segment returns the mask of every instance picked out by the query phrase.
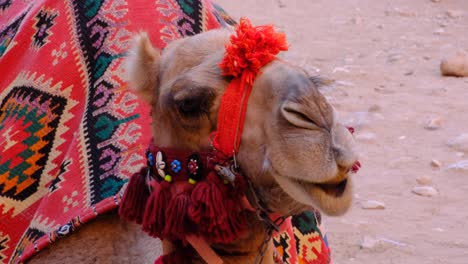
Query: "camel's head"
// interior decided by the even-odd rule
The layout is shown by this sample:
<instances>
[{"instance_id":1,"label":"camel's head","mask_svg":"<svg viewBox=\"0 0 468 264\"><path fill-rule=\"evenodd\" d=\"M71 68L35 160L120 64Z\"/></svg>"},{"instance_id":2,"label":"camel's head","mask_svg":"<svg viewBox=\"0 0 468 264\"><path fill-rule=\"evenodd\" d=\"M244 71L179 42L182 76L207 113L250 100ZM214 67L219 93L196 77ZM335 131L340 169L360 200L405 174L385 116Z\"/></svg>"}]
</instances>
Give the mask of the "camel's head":
<instances>
[{"instance_id":1,"label":"camel's head","mask_svg":"<svg viewBox=\"0 0 468 264\"><path fill-rule=\"evenodd\" d=\"M248 105L242 138L237 160L244 174L249 177L268 203L270 208L284 214L295 213L315 207L331 215L343 214L350 206L352 193L351 188L352 183L348 173L357 159L352 136L345 127L337 123L333 109L317 88L317 80L307 74L303 69L280 60L276 60L262 68L254 83ZM195 150L208 147L210 143L209 134L216 130L219 101L231 78L222 77L219 66L224 54L224 47L229 41L230 31L221 29L174 41L161 52L152 46L146 34L139 34L129 56L127 68L131 85L138 91L139 95L152 105L154 144L165 147L188 148Z\"/></svg>"}]
</instances>

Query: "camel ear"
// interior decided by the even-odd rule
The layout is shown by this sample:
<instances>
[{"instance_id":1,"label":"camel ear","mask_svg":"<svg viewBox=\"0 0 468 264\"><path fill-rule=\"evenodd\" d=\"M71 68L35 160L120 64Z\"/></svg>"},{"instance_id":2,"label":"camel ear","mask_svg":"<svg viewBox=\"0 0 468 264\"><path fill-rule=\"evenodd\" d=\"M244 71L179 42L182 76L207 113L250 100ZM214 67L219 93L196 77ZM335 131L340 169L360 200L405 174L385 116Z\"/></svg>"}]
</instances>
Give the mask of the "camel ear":
<instances>
[{"instance_id":1,"label":"camel ear","mask_svg":"<svg viewBox=\"0 0 468 264\"><path fill-rule=\"evenodd\" d=\"M147 33L143 32L138 34L134 39L133 44L128 54L126 61L126 76L132 90L133 90L138 94L140 98L150 103L155 99L158 84L160 51L153 47Z\"/></svg>"}]
</instances>

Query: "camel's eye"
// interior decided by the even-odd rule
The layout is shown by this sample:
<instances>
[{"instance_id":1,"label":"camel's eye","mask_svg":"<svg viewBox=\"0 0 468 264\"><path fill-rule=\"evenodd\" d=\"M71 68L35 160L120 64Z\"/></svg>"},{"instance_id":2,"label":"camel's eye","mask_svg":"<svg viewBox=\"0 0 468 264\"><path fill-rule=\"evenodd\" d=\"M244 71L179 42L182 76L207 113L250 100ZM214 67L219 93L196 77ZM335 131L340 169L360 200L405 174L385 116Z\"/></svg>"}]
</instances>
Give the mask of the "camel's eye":
<instances>
[{"instance_id":1,"label":"camel's eye","mask_svg":"<svg viewBox=\"0 0 468 264\"><path fill-rule=\"evenodd\" d=\"M186 99L180 100L175 102L180 113L186 116L198 116L202 111L202 104L203 102L199 100L201 98L188 98Z\"/></svg>"},{"instance_id":2,"label":"camel's eye","mask_svg":"<svg viewBox=\"0 0 468 264\"><path fill-rule=\"evenodd\" d=\"M198 117L205 114L209 113L210 108L212 104L213 98L213 94L210 89L197 88L199 89L194 89L186 93L177 94L174 98L174 103L177 109L180 114L186 117Z\"/></svg>"}]
</instances>

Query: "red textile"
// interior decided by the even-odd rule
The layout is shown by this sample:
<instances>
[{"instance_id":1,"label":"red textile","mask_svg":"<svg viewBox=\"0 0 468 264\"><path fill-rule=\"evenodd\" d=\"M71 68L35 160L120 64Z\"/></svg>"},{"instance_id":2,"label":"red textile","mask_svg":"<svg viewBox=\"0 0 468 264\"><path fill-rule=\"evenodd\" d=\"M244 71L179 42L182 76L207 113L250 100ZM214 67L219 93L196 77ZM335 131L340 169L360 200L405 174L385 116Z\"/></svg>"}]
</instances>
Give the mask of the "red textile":
<instances>
[{"instance_id":1,"label":"red textile","mask_svg":"<svg viewBox=\"0 0 468 264\"><path fill-rule=\"evenodd\" d=\"M46 0L24 1L0 1L0 247L0 263L13 263L30 258L33 254L101 214L117 207L120 202L122 188L130 176L146 164L145 150L151 136L149 108L132 93L121 78L123 71L122 61L131 41L132 33L143 30L148 32L153 43L160 49L173 40L218 27L224 22L208 0L172 0L150 1L144 0L60 1Z\"/></svg>"}]
</instances>

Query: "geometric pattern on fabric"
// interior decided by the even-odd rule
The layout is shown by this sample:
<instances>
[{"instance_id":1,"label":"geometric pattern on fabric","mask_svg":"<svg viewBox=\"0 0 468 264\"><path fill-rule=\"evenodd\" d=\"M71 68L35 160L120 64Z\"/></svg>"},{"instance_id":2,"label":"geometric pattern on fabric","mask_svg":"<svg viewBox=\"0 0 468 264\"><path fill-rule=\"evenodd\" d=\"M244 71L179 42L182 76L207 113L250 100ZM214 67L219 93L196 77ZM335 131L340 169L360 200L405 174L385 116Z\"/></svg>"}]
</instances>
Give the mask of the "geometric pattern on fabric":
<instances>
[{"instance_id":1,"label":"geometric pattern on fabric","mask_svg":"<svg viewBox=\"0 0 468 264\"><path fill-rule=\"evenodd\" d=\"M309 211L288 218L282 226L282 231L273 235L273 243L275 247L277 255L279 256L279 263L296 264L294 263L315 264L326 264L331 263L330 254L330 250L326 242L326 237L321 226L321 214L317 211Z\"/></svg>"},{"instance_id":2,"label":"geometric pattern on fabric","mask_svg":"<svg viewBox=\"0 0 468 264\"><path fill-rule=\"evenodd\" d=\"M11 45L14 38L22 22L26 15L26 12L17 17L13 22L0 29L0 58L5 53L9 47L14 46L12 45ZM2 6L4 6L6 10L5 4ZM1 9L1 4L0 7Z\"/></svg>"},{"instance_id":3,"label":"geometric pattern on fabric","mask_svg":"<svg viewBox=\"0 0 468 264\"><path fill-rule=\"evenodd\" d=\"M35 30L36 28L36 33L33 35L32 44L34 47L39 48L43 46L47 43L48 43L48 38L51 33L50 29L54 24L54 20L57 16L59 14L55 11L49 10L40 10L36 16L33 18L37 21L34 25Z\"/></svg>"},{"instance_id":4,"label":"geometric pattern on fabric","mask_svg":"<svg viewBox=\"0 0 468 264\"><path fill-rule=\"evenodd\" d=\"M64 97L52 95L31 86L14 86L0 103L0 142L3 142L0 148L0 152L9 154L0 156L0 195L18 201L23 201L33 195L37 191L41 175L49 156L55 137L60 119L68 100Z\"/></svg>"},{"instance_id":5,"label":"geometric pattern on fabric","mask_svg":"<svg viewBox=\"0 0 468 264\"><path fill-rule=\"evenodd\" d=\"M220 27L220 16L208 0L95 0L73 1L38 0L34 1L0 1L0 99L0 263L15 263L24 261L49 244L69 234L98 215L116 208L119 204L124 187L130 176L146 163L144 153L151 136L149 107L130 90L122 79L124 73L122 60L131 42L133 33L144 30L148 32L155 46L162 48L172 41L187 36Z\"/></svg>"}]
</instances>

